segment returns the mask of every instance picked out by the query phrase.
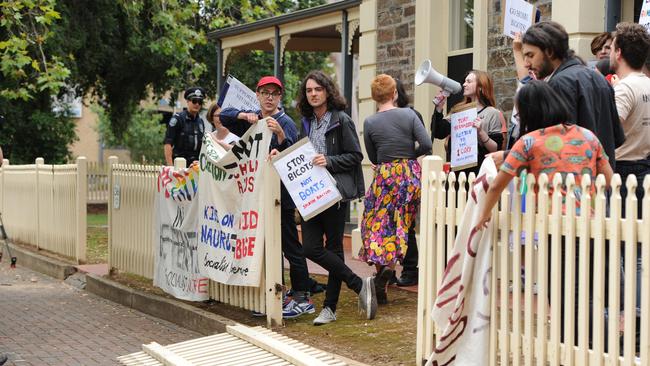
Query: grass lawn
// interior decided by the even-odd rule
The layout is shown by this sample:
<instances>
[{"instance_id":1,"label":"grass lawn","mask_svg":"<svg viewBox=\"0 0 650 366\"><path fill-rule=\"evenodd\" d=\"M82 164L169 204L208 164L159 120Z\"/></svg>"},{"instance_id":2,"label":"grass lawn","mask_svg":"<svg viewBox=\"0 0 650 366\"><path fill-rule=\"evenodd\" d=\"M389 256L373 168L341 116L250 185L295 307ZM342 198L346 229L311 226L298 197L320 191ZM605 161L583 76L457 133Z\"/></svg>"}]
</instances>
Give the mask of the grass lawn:
<instances>
[{"instance_id":1,"label":"grass lawn","mask_svg":"<svg viewBox=\"0 0 650 366\"><path fill-rule=\"evenodd\" d=\"M108 249L107 214L87 214L87 250L86 255L88 264L106 263L107 261Z\"/></svg>"}]
</instances>

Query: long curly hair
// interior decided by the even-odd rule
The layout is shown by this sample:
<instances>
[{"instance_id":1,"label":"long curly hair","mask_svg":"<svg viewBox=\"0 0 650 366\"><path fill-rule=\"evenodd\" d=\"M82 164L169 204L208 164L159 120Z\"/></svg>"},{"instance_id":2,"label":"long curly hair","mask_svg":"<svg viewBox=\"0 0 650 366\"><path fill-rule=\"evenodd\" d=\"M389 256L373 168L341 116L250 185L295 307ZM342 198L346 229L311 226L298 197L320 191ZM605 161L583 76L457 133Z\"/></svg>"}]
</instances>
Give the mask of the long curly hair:
<instances>
[{"instance_id":1,"label":"long curly hair","mask_svg":"<svg viewBox=\"0 0 650 366\"><path fill-rule=\"evenodd\" d=\"M313 107L309 104L306 92L306 82L311 79L324 88L327 93L327 104L328 110L345 110L347 106L347 103L345 99L340 93L338 88L330 77L320 70L313 70L303 80L300 86L296 101L296 107L298 112L304 117L310 118L314 115Z\"/></svg>"}]
</instances>

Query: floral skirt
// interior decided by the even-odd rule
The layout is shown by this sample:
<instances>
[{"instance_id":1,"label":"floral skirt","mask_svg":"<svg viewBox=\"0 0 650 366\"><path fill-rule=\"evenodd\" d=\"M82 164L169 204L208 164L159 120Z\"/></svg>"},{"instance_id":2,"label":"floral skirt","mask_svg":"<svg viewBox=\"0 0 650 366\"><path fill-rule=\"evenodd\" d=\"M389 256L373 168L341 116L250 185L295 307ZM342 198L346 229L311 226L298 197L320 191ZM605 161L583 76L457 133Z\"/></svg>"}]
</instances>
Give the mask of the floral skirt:
<instances>
[{"instance_id":1,"label":"floral skirt","mask_svg":"<svg viewBox=\"0 0 650 366\"><path fill-rule=\"evenodd\" d=\"M414 226L414 222L419 209L421 189L420 185L421 173L421 168L417 160L400 159L388 163L384 163L377 166L374 179L366 194L364 201L364 212L361 225L361 231L363 246L358 254L360 258L370 264L385 265L390 265L402 260L407 250L409 229Z\"/></svg>"}]
</instances>

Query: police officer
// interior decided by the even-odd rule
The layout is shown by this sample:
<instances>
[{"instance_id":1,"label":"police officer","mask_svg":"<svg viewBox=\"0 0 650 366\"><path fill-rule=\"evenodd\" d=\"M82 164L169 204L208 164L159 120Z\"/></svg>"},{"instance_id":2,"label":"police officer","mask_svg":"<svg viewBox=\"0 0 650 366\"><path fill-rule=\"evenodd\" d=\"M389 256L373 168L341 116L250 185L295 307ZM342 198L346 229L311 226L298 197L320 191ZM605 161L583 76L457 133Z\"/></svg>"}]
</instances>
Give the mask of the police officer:
<instances>
[{"instance_id":1,"label":"police officer","mask_svg":"<svg viewBox=\"0 0 650 366\"><path fill-rule=\"evenodd\" d=\"M190 87L185 91L184 96L187 103L187 109L173 115L168 124L164 142L164 150L165 160L167 165L173 165L173 160L177 157L181 157L186 159L187 165L198 159L201 148L204 131L204 124L203 120L199 115L205 96L205 92L203 88L199 87Z\"/></svg>"}]
</instances>

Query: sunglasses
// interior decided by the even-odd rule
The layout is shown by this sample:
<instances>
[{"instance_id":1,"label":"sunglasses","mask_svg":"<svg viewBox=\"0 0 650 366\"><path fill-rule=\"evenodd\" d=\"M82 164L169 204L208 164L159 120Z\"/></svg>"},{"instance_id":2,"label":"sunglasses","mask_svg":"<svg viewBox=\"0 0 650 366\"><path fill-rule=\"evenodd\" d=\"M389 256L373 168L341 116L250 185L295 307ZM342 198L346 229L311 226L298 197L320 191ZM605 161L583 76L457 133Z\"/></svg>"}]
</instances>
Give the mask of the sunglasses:
<instances>
[{"instance_id":1,"label":"sunglasses","mask_svg":"<svg viewBox=\"0 0 650 366\"><path fill-rule=\"evenodd\" d=\"M203 100L201 99L191 99L191 103L196 104L202 105L203 104Z\"/></svg>"}]
</instances>

